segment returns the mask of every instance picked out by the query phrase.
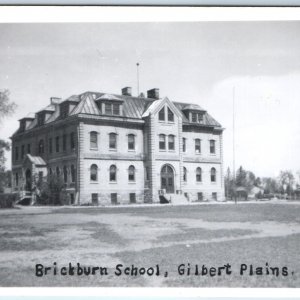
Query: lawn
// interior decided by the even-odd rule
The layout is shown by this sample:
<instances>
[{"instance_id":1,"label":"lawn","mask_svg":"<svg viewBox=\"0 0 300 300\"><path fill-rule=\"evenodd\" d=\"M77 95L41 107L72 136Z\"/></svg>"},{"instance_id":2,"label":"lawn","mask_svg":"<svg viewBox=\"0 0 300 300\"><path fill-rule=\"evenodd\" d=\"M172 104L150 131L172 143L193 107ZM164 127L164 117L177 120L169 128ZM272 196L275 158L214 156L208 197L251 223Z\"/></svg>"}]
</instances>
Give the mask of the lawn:
<instances>
[{"instance_id":1,"label":"lawn","mask_svg":"<svg viewBox=\"0 0 300 300\"><path fill-rule=\"evenodd\" d=\"M216 204L181 206L120 207L106 208L87 207L77 208L52 208L26 207L19 209L10 209L0 210L0 286L109 286L214 287L300 287L300 265L298 252L300 247L300 204L245 203L236 205L232 204ZM61 267L66 267L70 263L74 266L79 262L82 270L91 271L88 267L102 267L102 276L99 269L95 269L95 275L60 275ZM134 276L124 274L124 268L128 266L128 273L132 271L132 266L159 271L159 276L140 275ZM53 268L41 277L35 275L35 264L41 264L45 267L53 267L55 262L59 274L54 275ZM194 275L196 264L199 270L211 270L211 277L206 274ZM185 267L183 276L179 274L178 268L182 263ZM241 277L240 273L241 263L248 268ZM231 274L225 274L225 264L230 264ZM114 268L118 265L123 274L117 276ZM223 267L219 276L214 268ZM251 264L255 274L249 273ZM187 275L189 265L192 275ZM75 268L75 274L81 268ZM288 270L288 276L282 269Z\"/></svg>"}]
</instances>

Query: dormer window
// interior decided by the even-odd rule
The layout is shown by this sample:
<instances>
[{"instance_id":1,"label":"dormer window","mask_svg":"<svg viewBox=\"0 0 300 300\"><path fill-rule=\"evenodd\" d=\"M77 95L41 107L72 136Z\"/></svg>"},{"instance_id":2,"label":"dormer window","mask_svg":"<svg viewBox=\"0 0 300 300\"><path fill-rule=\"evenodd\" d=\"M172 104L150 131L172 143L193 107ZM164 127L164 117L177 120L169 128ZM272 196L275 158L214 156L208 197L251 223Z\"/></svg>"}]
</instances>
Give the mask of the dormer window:
<instances>
[{"instance_id":1,"label":"dormer window","mask_svg":"<svg viewBox=\"0 0 300 300\"><path fill-rule=\"evenodd\" d=\"M119 116L120 114L120 104L116 103L105 103L105 114L108 115L114 115Z\"/></svg>"},{"instance_id":2,"label":"dormer window","mask_svg":"<svg viewBox=\"0 0 300 300\"><path fill-rule=\"evenodd\" d=\"M194 123L198 123L202 124L203 122L203 114L198 112L191 112L191 122Z\"/></svg>"},{"instance_id":3,"label":"dormer window","mask_svg":"<svg viewBox=\"0 0 300 300\"><path fill-rule=\"evenodd\" d=\"M174 122L174 113L170 110L172 109L168 108L168 122Z\"/></svg>"},{"instance_id":4,"label":"dormer window","mask_svg":"<svg viewBox=\"0 0 300 300\"><path fill-rule=\"evenodd\" d=\"M44 113L40 113L39 115L38 113L38 125L40 126L44 124Z\"/></svg>"}]
</instances>

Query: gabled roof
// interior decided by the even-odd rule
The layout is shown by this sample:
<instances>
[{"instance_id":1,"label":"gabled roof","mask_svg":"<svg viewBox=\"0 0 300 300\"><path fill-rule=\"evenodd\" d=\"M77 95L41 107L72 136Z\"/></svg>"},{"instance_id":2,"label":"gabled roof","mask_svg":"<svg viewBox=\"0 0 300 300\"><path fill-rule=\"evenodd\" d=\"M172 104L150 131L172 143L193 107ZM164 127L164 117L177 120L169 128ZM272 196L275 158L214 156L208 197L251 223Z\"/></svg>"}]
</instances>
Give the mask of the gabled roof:
<instances>
[{"instance_id":1,"label":"gabled roof","mask_svg":"<svg viewBox=\"0 0 300 300\"><path fill-rule=\"evenodd\" d=\"M88 94L84 94L82 97L82 99L80 102L74 109L70 114L70 115L83 114L89 114L100 115L100 112L95 102L92 98L92 96Z\"/></svg>"},{"instance_id":2,"label":"gabled roof","mask_svg":"<svg viewBox=\"0 0 300 300\"><path fill-rule=\"evenodd\" d=\"M111 100L120 101L124 101L123 99L115 95L109 94L103 94L103 95L97 98L96 100Z\"/></svg>"},{"instance_id":3,"label":"gabled roof","mask_svg":"<svg viewBox=\"0 0 300 300\"><path fill-rule=\"evenodd\" d=\"M47 111L54 112L55 110L55 105L51 104L48 105L48 106L43 109L42 108L39 112L38 110L38 113L43 111Z\"/></svg>"},{"instance_id":4,"label":"gabled roof","mask_svg":"<svg viewBox=\"0 0 300 300\"><path fill-rule=\"evenodd\" d=\"M183 111L188 110L203 111L203 112L206 111L199 106L200 105L194 104L189 104L187 105L185 104L182 109Z\"/></svg>"}]
</instances>

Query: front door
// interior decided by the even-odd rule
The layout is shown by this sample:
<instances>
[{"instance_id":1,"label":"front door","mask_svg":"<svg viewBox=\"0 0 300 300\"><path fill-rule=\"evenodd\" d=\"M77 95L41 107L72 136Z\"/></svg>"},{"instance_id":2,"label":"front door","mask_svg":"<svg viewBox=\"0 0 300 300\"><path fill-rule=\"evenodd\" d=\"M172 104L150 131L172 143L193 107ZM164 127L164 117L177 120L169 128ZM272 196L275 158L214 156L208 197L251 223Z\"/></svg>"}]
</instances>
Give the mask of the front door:
<instances>
[{"instance_id":1,"label":"front door","mask_svg":"<svg viewBox=\"0 0 300 300\"><path fill-rule=\"evenodd\" d=\"M31 171L28 169L27 168L25 175L26 181L25 190L27 191L31 191L32 187L32 180Z\"/></svg>"},{"instance_id":2,"label":"front door","mask_svg":"<svg viewBox=\"0 0 300 300\"><path fill-rule=\"evenodd\" d=\"M174 172L172 168L168 165L164 165L161 171L161 189L165 189L166 191L166 193L174 193Z\"/></svg>"}]
</instances>

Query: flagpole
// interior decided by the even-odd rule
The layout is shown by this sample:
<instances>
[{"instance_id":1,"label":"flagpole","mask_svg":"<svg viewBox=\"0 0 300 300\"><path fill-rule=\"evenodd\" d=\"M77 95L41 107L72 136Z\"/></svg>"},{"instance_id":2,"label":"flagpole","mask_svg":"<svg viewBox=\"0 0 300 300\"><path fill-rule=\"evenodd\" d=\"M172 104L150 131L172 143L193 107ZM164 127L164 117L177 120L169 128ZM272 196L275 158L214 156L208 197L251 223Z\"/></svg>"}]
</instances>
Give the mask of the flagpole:
<instances>
[{"instance_id":1,"label":"flagpole","mask_svg":"<svg viewBox=\"0 0 300 300\"><path fill-rule=\"evenodd\" d=\"M139 98L139 63L136 63L137 69L137 95Z\"/></svg>"},{"instance_id":2,"label":"flagpole","mask_svg":"<svg viewBox=\"0 0 300 300\"><path fill-rule=\"evenodd\" d=\"M236 177L235 160L235 86L233 87L232 102L232 106L233 112L232 117L233 135L233 145L232 143L233 151L233 180L234 194L234 198L235 204L237 203L236 190Z\"/></svg>"}]
</instances>

